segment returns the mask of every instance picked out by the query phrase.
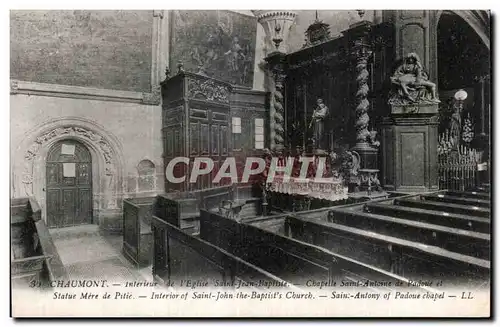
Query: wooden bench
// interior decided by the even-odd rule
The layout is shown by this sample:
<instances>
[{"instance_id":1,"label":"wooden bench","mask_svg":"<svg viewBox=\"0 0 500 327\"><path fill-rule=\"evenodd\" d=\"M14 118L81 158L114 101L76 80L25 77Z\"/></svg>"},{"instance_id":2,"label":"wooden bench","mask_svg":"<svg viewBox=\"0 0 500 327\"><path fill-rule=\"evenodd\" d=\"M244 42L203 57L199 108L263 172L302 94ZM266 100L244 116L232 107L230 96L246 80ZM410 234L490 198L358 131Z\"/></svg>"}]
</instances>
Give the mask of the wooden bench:
<instances>
[{"instance_id":1,"label":"wooden bench","mask_svg":"<svg viewBox=\"0 0 500 327\"><path fill-rule=\"evenodd\" d=\"M411 279L427 279L431 280L444 279L449 283L464 284L481 284L490 277L490 261L460 254L434 246L381 234L375 232L315 219L304 219L297 216L292 216L287 219L293 237L314 244L338 254L348 256L359 261L402 276Z\"/></svg>"},{"instance_id":2,"label":"wooden bench","mask_svg":"<svg viewBox=\"0 0 500 327\"><path fill-rule=\"evenodd\" d=\"M165 285L169 285L175 288L179 286L181 281L203 281L205 287L212 288L217 284L231 289L242 286L256 289L265 285L280 285L283 289L300 290L274 275L250 263L243 260L207 241L188 234L179 228L157 217L153 217L152 225L155 236L153 274L155 279Z\"/></svg>"},{"instance_id":3,"label":"wooden bench","mask_svg":"<svg viewBox=\"0 0 500 327\"><path fill-rule=\"evenodd\" d=\"M426 209L445 212L462 214L480 217L490 218L490 210L486 208L476 207L467 205L463 205L447 203L431 201L425 201L413 199L395 199L393 204L409 207Z\"/></svg>"},{"instance_id":4,"label":"wooden bench","mask_svg":"<svg viewBox=\"0 0 500 327\"><path fill-rule=\"evenodd\" d=\"M394 205L391 203L367 203L365 207L371 213L390 216L405 219L424 222L432 224L458 228L465 230L469 230L477 232L489 234L491 229L491 221L487 218L477 217L466 215L432 210Z\"/></svg>"},{"instance_id":5,"label":"wooden bench","mask_svg":"<svg viewBox=\"0 0 500 327\"><path fill-rule=\"evenodd\" d=\"M488 260L490 257L490 235L461 229L405 219L361 211L339 212L330 211L328 221L339 224L398 238L411 241L439 247L451 251ZM366 205L365 210L369 210L370 206Z\"/></svg>"},{"instance_id":6,"label":"wooden bench","mask_svg":"<svg viewBox=\"0 0 500 327\"><path fill-rule=\"evenodd\" d=\"M464 192L458 191L444 191L443 194L459 197L477 198L480 199L490 199L490 193L475 191L462 191Z\"/></svg>"},{"instance_id":7,"label":"wooden bench","mask_svg":"<svg viewBox=\"0 0 500 327\"><path fill-rule=\"evenodd\" d=\"M45 223L41 218L41 209L34 198L22 198L20 199L11 199L11 277L13 284L17 287L25 287L29 285L40 287L51 287L51 282L56 280L67 279L67 274Z\"/></svg>"},{"instance_id":8,"label":"wooden bench","mask_svg":"<svg viewBox=\"0 0 500 327\"><path fill-rule=\"evenodd\" d=\"M473 206L477 206L486 208L490 208L490 199L482 199L472 198L461 196L454 196L446 194L432 194L430 195L421 195L421 198L424 200L439 202L459 204Z\"/></svg>"},{"instance_id":9,"label":"wooden bench","mask_svg":"<svg viewBox=\"0 0 500 327\"><path fill-rule=\"evenodd\" d=\"M223 249L244 260L267 271L280 278L300 287L305 285L308 281L313 280L326 282L331 281L352 281L391 282L393 286L398 282L404 283L406 280L385 270L355 259L351 256L335 253L306 241L287 236L289 216L260 217L239 223L215 213L202 210L200 221L200 238ZM380 286L374 288L380 290Z\"/></svg>"}]
</instances>

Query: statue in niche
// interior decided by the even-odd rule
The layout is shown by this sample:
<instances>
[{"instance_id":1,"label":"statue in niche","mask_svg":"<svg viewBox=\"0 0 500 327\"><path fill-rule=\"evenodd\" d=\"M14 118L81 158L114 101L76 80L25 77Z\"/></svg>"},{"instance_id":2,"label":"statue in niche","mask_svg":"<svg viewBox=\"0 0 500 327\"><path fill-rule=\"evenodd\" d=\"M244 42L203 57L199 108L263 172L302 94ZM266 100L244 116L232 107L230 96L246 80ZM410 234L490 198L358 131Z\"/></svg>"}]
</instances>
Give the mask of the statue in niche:
<instances>
[{"instance_id":1,"label":"statue in niche","mask_svg":"<svg viewBox=\"0 0 500 327\"><path fill-rule=\"evenodd\" d=\"M392 93L389 102L391 104L398 104L400 105L418 103L439 103L436 92L436 84L430 81L427 74L424 70L419 57L416 53L409 53L403 60L402 64L398 66L391 78L392 83L397 86L397 91Z\"/></svg>"},{"instance_id":2,"label":"statue in niche","mask_svg":"<svg viewBox=\"0 0 500 327\"><path fill-rule=\"evenodd\" d=\"M317 101L317 105L313 112L311 122L309 128L311 128L314 124L314 130L313 137L314 147L319 150L323 149L322 146L322 141L324 134L324 121L328 113L328 107L324 104L322 99L320 97Z\"/></svg>"}]
</instances>

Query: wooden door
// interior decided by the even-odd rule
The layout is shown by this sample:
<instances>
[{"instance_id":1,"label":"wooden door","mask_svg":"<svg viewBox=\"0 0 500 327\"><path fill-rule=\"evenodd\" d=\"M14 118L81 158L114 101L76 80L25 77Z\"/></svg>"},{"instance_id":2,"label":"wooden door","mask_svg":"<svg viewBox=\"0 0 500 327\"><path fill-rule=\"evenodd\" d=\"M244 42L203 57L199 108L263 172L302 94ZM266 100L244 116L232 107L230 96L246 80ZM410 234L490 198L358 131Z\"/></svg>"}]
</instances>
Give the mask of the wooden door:
<instances>
[{"instance_id":1,"label":"wooden door","mask_svg":"<svg viewBox=\"0 0 500 327\"><path fill-rule=\"evenodd\" d=\"M92 223L92 168L91 155L89 151L85 146L78 142L73 140L67 140L56 143L50 150L47 158L46 169L47 224L51 228L72 226Z\"/></svg>"}]
</instances>

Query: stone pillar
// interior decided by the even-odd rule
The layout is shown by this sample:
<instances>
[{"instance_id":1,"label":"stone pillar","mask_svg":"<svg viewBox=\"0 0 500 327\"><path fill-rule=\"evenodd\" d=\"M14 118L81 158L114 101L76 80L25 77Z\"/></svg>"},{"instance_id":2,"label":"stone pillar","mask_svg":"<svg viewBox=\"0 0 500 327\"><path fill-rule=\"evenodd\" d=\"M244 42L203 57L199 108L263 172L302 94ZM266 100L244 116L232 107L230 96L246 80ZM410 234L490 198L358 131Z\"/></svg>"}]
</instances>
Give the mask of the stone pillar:
<instances>
[{"instance_id":1,"label":"stone pillar","mask_svg":"<svg viewBox=\"0 0 500 327\"><path fill-rule=\"evenodd\" d=\"M393 90L389 98L390 115L384 118L382 136L382 150L383 158L382 162L383 180L384 189L402 192L418 192L433 191L438 189L438 163L437 159L438 125L438 100L420 99L412 101ZM410 53L416 53L421 61L423 68L429 75L429 81L437 81L437 43L436 39L437 27L436 11L428 10L397 10L391 13L394 26L395 43L394 54L396 59L403 59ZM398 88L395 83L392 88ZM388 81L391 76L387 76Z\"/></svg>"},{"instance_id":2,"label":"stone pillar","mask_svg":"<svg viewBox=\"0 0 500 327\"><path fill-rule=\"evenodd\" d=\"M368 62L372 55L371 35L372 26L371 22L362 20L350 26L350 30L344 31L349 43L350 51L355 67L356 83L357 84L355 113L356 117L355 125L356 129L356 143L352 150L358 153L360 157L360 173L366 172L367 176L361 176L360 183L365 182L362 189L379 189L377 164L378 158L378 143L375 139L375 133L369 131L369 124L370 118L368 112L370 105L368 98L369 90L369 82L370 74L368 70Z\"/></svg>"},{"instance_id":3,"label":"stone pillar","mask_svg":"<svg viewBox=\"0 0 500 327\"><path fill-rule=\"evenodd\" d=\"M272 150L281 151L284 147L284 122L285 118L284 111L284 102L285 72L284 58L288 50L288 45L287 43L290 29L295 20L296 14L292 11L266 10L253 10L254 15L257 17L258 21L263 27L265 34L265 38L264 53L268 56L265 58L266 66L264 69L266 73L268 81L266 90L272 93L272 100L270 104L270 146Z\"/></svg>"}]
</instances>

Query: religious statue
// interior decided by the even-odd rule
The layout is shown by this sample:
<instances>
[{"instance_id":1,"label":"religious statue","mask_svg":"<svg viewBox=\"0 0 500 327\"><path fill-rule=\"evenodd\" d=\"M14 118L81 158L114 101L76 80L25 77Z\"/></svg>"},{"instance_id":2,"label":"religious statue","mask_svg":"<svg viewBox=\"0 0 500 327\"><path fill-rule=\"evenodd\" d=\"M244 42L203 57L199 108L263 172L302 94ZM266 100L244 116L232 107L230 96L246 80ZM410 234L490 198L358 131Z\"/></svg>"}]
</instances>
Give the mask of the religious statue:
<instances>
[{"instance_id":1,"label":"religious statue","mask_svg":"<svg viewBox=\"0 0 500 327\"><path fill-rule=\"evenodd\" d=\"M458 145L459 142L461 133L462 126L462 122L460 110L460 106L456 105L454 105L454 112L451 117L450 124L450 135Z\"/></svg>"},{"instance_id":2,"label":"religious statue","mask_svg":"<svg viewBox=\"0 0 500 327\"><path fill-rule=\"evenodd\" d=\"M424 70L419 57L416 53L409 53L404 59L402 64L398 66L391 78L392 83L397 86L397 92L393 93L390 100L390 103L395 104L405 104L419 102L439 103L436 92L436 86L434 82L429 81L427 73Z\"/></svg>"},{"instance_id":3,"label":"religious statue","mask_svg":"<svg viewBox=\"0 0 500 327\"><path fill-rule=\"evenodd\" d=\"M309 127L310 129L314 123L314 132L313 137L314 145L316 149L322 149L322 140L324 133L324 121L328 113L328 107L324 104L322 99L318 98L317 101L317 105L313 112L311 122Z\"/></svg>"}]
</instances>

